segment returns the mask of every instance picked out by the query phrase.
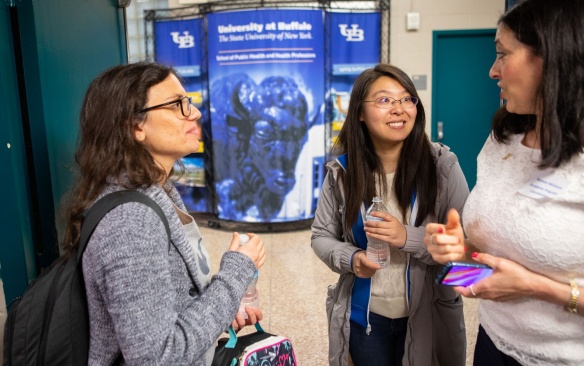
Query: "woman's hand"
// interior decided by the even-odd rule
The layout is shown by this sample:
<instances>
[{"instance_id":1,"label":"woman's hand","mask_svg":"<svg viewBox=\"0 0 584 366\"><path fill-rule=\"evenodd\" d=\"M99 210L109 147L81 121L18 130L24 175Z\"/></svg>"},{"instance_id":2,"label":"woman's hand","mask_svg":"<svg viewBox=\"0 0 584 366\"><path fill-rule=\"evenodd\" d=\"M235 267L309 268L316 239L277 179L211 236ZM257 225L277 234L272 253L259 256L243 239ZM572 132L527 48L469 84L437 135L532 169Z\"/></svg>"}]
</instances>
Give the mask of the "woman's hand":
<instances>
[{"instance_id":1,"label":"woman's hand","mask_svg":"<svg viewBox=\"0 0 584 366\"><path fill-rule=\"evenodd\" d=\"M366 251L361 250L356 252L355 252L352 259L352 263L353 271L357 277L362 278L369 278L373 276L377 270L381 268L378 264L368 259L366 255Z\"/></svg>"},{"instance_id":2,"label":"woman's hand","mask_svg":"<svg viewBox=\"0 0 584 366\"><path fill-rule=\"evenodd\" d=\"M473 253L472 257L477 262L486 264L493 268L493 274L470 286L466 287L454 287L455 292L467 297L473 297L502 302L526 297L533 298L556 304L562 307L567 306L570 298L571 288L569 284L556 281L544 275L532 271L517 263L510 260L482 253ZM584 316L584 304L578 301L577 312L579 315Z\"/></svg>"},{"instance_id":3,"label":"woman's hand","mask_svg":"<svg viewBox=\"0 0 584 366\"><path fill-rule=\"evenodd\" d=\"M510 260L483 253L473 253L472 256L476 262L486 264L493 268L493 274L487 277L471 286L465 287L457 286L453 289L460 294L467 297L474 297L497 301L507 301L519 298L528 297L533 297L537 291L535 289L537 282L545 277L531 271L519 264Z\"/></svg>"},{"instance_id":4,"label":"woman's hand","mask_svg":"<svg viewBox=\"0 0 584 366\"><path fill-rule=\"evenodd\" d=\"M249 318L244 319L243 315L237 312L235 319L232 323L232 328L236 331L248 325L253 325L262 320L263 316L262 311L258 308L254 308L249 306L244 308Z\"/></svg>"},{"instance_id":5,"label":"woman's hand","mask_svg":"<svg viewBox=\"0 0 584 366\"><path fill-rule=\"evenodd\" d=\"M405 246L407 236L407 232L404 226L399 222L397 218L388 213L382 212L373 212L372 215L383 219L385 221L364 221L364 229L368 237L372 237L383 241L397 248L401 248Z\"/></svg>"},{"instance_id":6,"label":"woman's hand","mask_svg":"<svg viewBox=\"0 0 584 366\"><path fill-rule=\"evenodd\" d=\"M240 245L240 241L239 234L236 232L233 233L232 241L228 250L231 251L236 251L248 256L254 263L257 270L262 267L265 261L266 256L266 252L262 241L260 237L252 233L247 233L250 239L248 242L243 245Z\"/></svg>"},{"instance_id":7,"label":"woman's hand","mask_svg":"<svg viewBox=\"0 0 584 366\"><path fill-rule=\"evenodd\" d=\"M433 223L426 225L426 234L424 238L424 242L433 259L439 263L444 264L450 261L458 261L464 259L466 250L464 239L464 233L460 221L460 217L458 213L454 208L448 212L446 225Z\"/></svg>"}]
</instances>

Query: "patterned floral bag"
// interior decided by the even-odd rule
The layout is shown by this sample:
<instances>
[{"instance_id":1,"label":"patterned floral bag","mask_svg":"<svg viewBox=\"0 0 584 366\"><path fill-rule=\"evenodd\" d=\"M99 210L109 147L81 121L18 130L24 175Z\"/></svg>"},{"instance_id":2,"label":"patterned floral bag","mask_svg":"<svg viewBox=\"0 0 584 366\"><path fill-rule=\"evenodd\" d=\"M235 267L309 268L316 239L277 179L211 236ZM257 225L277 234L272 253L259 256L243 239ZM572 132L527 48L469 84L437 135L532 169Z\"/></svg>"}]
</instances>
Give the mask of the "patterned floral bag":
<instances>
[{"instance_id":1,"label":"patterned floral bag","mask_svg":"<svg viewBox=\"0 0 584 366\"><path fill-rule=\"evenodd\" d=\"M216 348L212 366L297 366L294 352L290 340L282 336L273 335L264 331L260 324L255 325L257 332L238 337L232 327L229 327L229 331L230 337L220 339Z\"/></svg>"}]
</instances>

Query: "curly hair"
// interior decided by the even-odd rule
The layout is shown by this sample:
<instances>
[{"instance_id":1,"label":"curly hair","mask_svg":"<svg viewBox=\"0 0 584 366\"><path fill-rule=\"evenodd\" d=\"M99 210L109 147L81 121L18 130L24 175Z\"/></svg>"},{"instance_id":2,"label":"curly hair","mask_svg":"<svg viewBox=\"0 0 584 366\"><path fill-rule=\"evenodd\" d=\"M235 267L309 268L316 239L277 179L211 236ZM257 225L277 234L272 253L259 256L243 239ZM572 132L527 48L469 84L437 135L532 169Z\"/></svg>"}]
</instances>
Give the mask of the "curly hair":
<instances>
[{"instance_id":1,"label":"curly hair","mask_svg":"<svg viewBox=\"0 0 584 366\"><path fill-rule=\"evenodd\" d=\"M65 234L62 243L63 249L70 252L79 245L81 227L84 212L94 201L107 184L108 179L113 179L126 188L131 189L157 184L166 179L166 173L156 163L146 147L135 139L134 128L145 120L147 113L141 112L148 100L148 93L151 87L160 83L172 74L177 75L172 68L154 63L141 62L112 67L101 74L91 83L85 95L80 115L79 139L75 157L79 175L72 189L65 198L63 212L66 222Z\"/></svg>"}]
</instances>

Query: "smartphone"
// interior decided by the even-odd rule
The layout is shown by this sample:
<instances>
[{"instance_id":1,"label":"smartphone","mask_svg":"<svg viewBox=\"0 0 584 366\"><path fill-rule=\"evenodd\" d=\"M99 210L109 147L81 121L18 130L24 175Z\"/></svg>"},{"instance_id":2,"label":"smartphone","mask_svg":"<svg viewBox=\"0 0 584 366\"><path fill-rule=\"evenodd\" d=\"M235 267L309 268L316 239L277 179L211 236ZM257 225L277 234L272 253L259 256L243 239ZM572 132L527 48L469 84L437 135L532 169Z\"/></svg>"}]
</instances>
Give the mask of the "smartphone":
<instances>
[{"instance_id":1,"label":"smartphone","mask_svg":"<svg viewBox=\"0 0 584 366\"><path fill-rule=\"evenodd\" d=\"M462 286L467 287L491 275L494 269L484 264L456 262L449 262L438 276L436 280L437 283L450 286Z\"/></svg>"}]
</instances>

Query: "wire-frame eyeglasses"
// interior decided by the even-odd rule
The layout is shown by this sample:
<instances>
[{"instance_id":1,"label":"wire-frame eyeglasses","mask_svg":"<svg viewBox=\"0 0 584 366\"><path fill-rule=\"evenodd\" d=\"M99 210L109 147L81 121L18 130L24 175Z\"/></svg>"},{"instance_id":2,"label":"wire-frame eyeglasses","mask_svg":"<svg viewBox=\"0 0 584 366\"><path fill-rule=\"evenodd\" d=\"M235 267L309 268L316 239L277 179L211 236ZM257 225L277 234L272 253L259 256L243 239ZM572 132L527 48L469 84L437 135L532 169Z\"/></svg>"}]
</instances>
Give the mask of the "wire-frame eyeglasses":
<instances>
[{"instance_id":1,"label":"wire-frame eyeglasses","mask_svg":"<svg viewBox=\"0 0 584 366\"><path fill-rule=\"evenodd\" d=\"M411 108L417 105L419 100L418 97L408 96L402 98L398 100L390 97L380 97L373 100L368 101L364 100L363 102L372 102L378 108L384 109L388 109L395 105L396 103L400 104L402 108L407 109Z\"/></svg>"},{"instance_id":2,"label":"wire-frame eyeglasses","mask_svg":"<svg viewBox=\"0 0 584 366\"><path fill-rule=\"evenodd\" d=\"M185 96L178 99L168 102L153 106L141 109L139 113L147 112L148 111L175 104L180 105L181 114L185 117L189 117L192 112L192 97Z\"/></svg>"}]
</instances>

